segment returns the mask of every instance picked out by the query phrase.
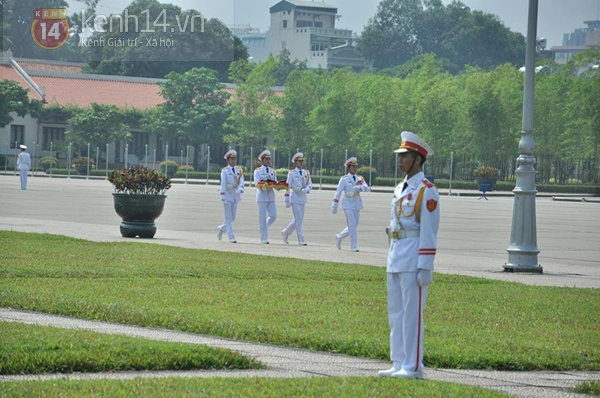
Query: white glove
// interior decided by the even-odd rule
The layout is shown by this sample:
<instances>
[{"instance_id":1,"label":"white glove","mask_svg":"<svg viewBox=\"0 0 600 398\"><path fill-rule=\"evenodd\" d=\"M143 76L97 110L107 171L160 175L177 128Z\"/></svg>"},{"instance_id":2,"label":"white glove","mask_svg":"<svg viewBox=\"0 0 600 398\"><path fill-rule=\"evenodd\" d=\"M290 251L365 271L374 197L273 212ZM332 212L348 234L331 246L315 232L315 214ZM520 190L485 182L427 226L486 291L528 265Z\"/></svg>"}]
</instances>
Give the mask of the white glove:
<instances>
[{"instance_id":1,"label":"white glove","mask_svg":"<svg viewBox=\"0 0 600 398\"><path fill-rule=\"evenodd\" d=\"M243 189L239 189L236 191L240 194L243 194L244 192L244 190Z\"/></svg>"},{"instance_id":2,"label":"white glove","mask_svg":"<svg viewBox=\"0 0 600 398\"><path fill-rule=\"evenodd\" d=\"M337 206L332 206L332 213L335 214L336 214L338 209Z\"/></svg>"},{"instance_id":3,"label":"white glove","mask_svg":"<svg viewBox=\"0 0 600 398\"><path fill-rule=\"evenodd\" d=\"M361 186L354 186L353 189L354 192L357 192L361 190Z\"/></svg>"},{"instance_id":4,"label":"white glove","mask_svg":"<svg viewBox=\"0 0 600 398\"><path fill-rule=\"evenodd\" d=\"M417 273L417 282L420 287L424 287L432 283L433 281L432 271L431 270L419 269Z\"/></svg>"},{"instance_id":5,"label":"white glove","mask_svg":"<svg viewBox=\"0 0 600 398\"><path fill-rule=\"evenodd\" d=\"M223 204L226 200L226 199L222 194L220 199L222 203L223 201Z\"/></svg>"},{"instance_id":6,"label":"white glove","mask_svg":"<svg viewBox=\"0 0 600 398\"><path fill-rule=\"evenodd\" d=\"M285 203L285 207L288 208L292 207L291 206L291 202L287 201Z\"/></svg>"},{"instance_id":7,"label":"white glove","mask_svg":"<svg viewBox=\"0 0 600 398\"><path fill-rule=\"evenodd\" d=\"M303 193L307 193L308 195L309 191L309 189L310 188L306 187L301 190Z\"/></svg>"}]
</instances>

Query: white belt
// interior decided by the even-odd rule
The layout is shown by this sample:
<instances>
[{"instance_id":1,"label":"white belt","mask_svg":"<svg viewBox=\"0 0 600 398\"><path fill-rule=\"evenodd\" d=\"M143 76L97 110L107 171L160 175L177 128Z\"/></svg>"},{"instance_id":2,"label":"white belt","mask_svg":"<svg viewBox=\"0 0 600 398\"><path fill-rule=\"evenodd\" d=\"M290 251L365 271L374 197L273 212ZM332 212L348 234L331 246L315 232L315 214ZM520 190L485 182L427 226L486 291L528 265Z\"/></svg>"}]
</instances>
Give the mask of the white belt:
<instances>
[{"instance_id":1,"label":"white belt","mask_svg":"<svg viewBox=\"0 0 600 398\"><path fill-rule=\"evenodd\" d=\"M411 237L416 237L420 236L420 230L408 230L403 229L395 231L397 230L392 231L392 239L396 240Z\"/></svg>"}]
</instances>

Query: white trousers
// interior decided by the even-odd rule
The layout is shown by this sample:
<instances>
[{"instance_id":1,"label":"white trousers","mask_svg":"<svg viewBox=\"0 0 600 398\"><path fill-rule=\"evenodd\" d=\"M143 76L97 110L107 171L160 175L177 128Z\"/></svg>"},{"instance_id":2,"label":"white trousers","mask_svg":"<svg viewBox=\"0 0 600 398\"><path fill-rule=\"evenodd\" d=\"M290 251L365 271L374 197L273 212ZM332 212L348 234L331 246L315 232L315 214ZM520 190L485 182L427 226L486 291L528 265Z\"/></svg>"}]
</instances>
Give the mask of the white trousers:
<instances>
[{"instance_id":1,"label":"white trousers","mask_svg":"<svg viewBox=\"0 0 600 398\"><path fill-rule=\"evenodd\" d=\"M22 190L26 190L27 186L28 171L30 170L23 168L19 170L20 176L20 182L21 188Z\"/></svg>"},{"instance_id":2,"label":"white trousers","mask_svg":"<svg viewBox=\"0 0 600 398\"><path fill-rule=\"evenodd\" d=\"M427 295L428 287L420 287L416 280L416 272L406 272L402 273L387 273L388 317L391 330L390 335L390 356L394 367L412 372L422 372L424 368L423 361L423 345L424 331L423 312Z\"/></svg>"},{"instance_id":3,"label":"white trousers","mask_svg":"<svg viewBox=\"0 0 600 398\"><path fill-rule=\"evenodd\" d=\"M292 209L294 218L290 222L286 228L281 232L288 236L292 234L296 229L299 243L305 243L303 232L303 220L304 216L305 204L292 203Z\"/></svg>"},{"instance_id":4,"label":"white trousers","mask_svg":"<svg viewBox=\"0 0 600 398\"><path fill-rule=\"evenodd\" d=\"M225 201L227 202L223 202L225 220L223 224L219 226L220 230L227 233L230 240L235 240L235 236L234 234L232 225L235 220L236 216L237 208L237 202L229 202Z\"/></svg>"},{"instance_id":5,"label":"white trousers","mask_svg":"<svg viewBox=\"0 0 600 398\"><path fill-rule=\"evenodd\" d=\"M268 241L268 228L273 224L277 217L276 205L275 202L257 202L258 206L259 225L260 229L261 240Z\"/></svg>"},{"instance_id":6,"label":"white trousers","mask_svg":"<svg viewBox=\"0 0 600 398\"><path fill-rule=\"evenodd\" d=\"M347 221L347 227L335 236L340 239L344 239L350 235L351 247L352 250L358 250L357 235L357 229L359 222L360 210L344 209L345 216Z\"/></svg>"}]
</instances>

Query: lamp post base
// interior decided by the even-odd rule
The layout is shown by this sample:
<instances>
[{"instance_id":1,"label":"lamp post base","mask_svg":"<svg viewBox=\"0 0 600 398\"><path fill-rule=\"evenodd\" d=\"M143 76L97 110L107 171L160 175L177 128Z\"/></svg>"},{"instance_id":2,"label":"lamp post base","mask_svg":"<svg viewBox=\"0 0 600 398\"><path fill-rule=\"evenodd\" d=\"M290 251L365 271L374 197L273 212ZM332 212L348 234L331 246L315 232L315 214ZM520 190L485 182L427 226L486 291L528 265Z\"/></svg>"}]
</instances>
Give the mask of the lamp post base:
<instances>
[{"instance_id":1,"label":"lamp post base","mask_svg":"<svg viewBox=\"0 0 600 398\"><path fill-rule=\"evenodd\" d=\"M502 267L504 268L504 272L520 272L535 273L542 274L543 272L543 267L539 266L519 265L512 265L506 264Z\"/></svg>"}]
</instances>

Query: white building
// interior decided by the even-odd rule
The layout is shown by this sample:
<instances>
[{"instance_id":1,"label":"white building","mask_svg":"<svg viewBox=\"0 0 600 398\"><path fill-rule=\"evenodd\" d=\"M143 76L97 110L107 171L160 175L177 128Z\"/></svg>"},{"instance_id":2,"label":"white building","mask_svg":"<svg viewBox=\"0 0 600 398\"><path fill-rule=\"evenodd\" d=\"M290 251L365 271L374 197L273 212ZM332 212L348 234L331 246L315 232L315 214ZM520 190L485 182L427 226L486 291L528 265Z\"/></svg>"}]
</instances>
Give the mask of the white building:
<instances>
[{"instance_id":1,"label":"white building","mask_svg":"<svg viewBox=\"0 0 600 398\"><path fill-rule=\"evenodd\" d=\"M563 36L563 41L562 46L554 46L550 48L550 52L552 52L554 60L559 64L565 64L575 55L581 52L588 50L594 46L600 46L600 20L595 20L591 21L583 21L589 27L585 28L580 28L571 33L565 33Z\"/></svg>"},{"instance_id":2,"label":"white building","mask_svg":"<svg viewBox=\"0 0 600 398\"><path fill-rule=\"evenodd\" d=\"M355 51L353 33L349 29L335 29L335 23L341 16L337 14L337 7L320 2L295 0L283 0L270 8L271 19L269 30L266 35L266 42L269 53L275 56L279 55L286 48L290 53L291 58L306 62L308 68L318 68L329 69L339 67L350 66L356 69L363 69L365 60Z\"/></svg>"}]
</instances>

